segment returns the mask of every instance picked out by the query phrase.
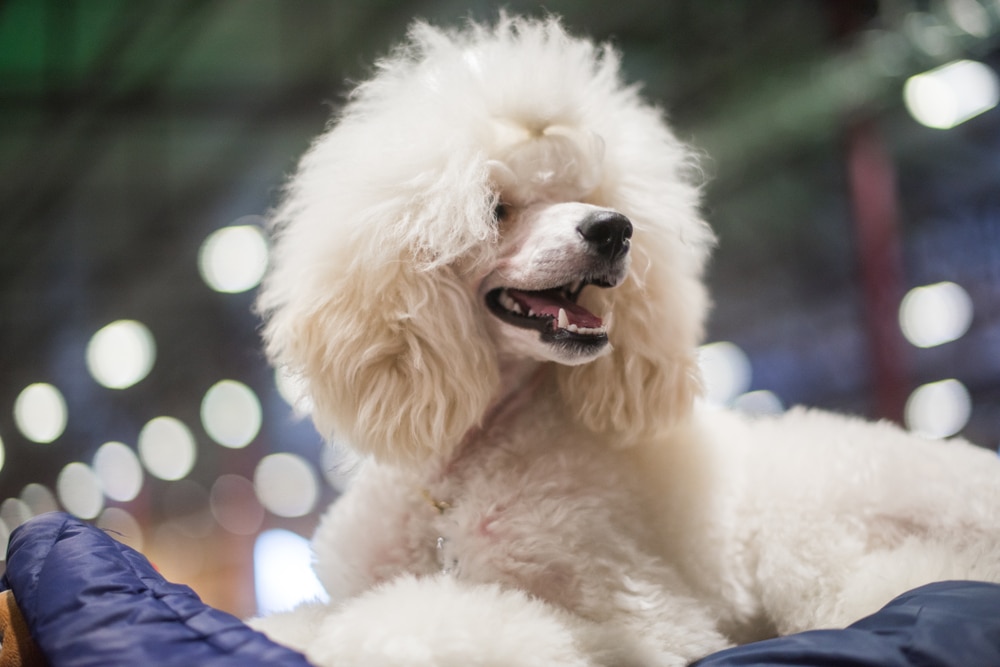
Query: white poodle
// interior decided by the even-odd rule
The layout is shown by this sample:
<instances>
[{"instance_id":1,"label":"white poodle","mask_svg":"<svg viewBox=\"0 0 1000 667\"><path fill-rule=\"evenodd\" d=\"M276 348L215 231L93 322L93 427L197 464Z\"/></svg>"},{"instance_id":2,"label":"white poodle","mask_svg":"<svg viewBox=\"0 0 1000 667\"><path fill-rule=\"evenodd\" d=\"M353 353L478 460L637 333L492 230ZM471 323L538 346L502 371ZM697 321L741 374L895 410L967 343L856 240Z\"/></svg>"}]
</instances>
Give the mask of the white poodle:
<instances>
[{"instance_id":1,"label":"white poodle","mask_svg":"<svg viewBox=\"0 0 1000 667\"><path fill-rule=\"evenodd\" d=\"M952 577L1000 581L1000 461L995 453L961 442L928 442L893 427L803 409L756 421L700 406L696 358L708 302L700 277L714 237L699 216L693 157L633 87L622 84L615 51L566 34L557 21L501 20L451 33L417 23L407 44L380 63L374 78L358 86L338 118L306 154L277 214L274 266L260 297L269 355L304 379L320 431L352 446L365 460L349 491L327 512L314 539L317 573L333 599L255 622L273 637L302 650L316 665L643 665L680 665L734 643L856 620L916 585Z\"/></svg>"}]
</instances>

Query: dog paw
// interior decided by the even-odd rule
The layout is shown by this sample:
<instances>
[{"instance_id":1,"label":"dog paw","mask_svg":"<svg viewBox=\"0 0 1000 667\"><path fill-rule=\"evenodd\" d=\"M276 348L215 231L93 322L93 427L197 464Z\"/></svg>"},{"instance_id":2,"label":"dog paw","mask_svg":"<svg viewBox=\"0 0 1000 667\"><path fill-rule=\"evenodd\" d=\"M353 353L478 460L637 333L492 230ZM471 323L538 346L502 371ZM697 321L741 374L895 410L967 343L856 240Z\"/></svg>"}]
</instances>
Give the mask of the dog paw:
<instances>
[{"instance_id":1,"label":"dog paw","mask_svg":"<svg viewBox=\"0 0 1000 667\"><path fill-rule=\"evenodd\" d=\"M345 603L323 621L314 640L305 648L306 658L319 667L588 667L594 665L577 647L573 632L563 623L558 611L517 591L506 590L494 585L467 585L446 576L429 578L403 577Z\"/></svg>"}]
</instances>

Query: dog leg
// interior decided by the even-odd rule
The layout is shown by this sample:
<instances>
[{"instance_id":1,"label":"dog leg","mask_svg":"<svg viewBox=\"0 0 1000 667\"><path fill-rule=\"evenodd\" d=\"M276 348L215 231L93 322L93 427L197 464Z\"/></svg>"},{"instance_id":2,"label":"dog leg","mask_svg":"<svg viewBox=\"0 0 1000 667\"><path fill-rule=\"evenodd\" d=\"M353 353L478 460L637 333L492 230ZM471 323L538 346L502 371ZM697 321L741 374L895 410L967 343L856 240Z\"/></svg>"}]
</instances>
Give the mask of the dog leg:
<instances>
[{"instance_id":1,"label":"dog leg","mask_svg":"<svg viewBox=\"0 0 1000 667\"><path fill-rule=\"evenodd\" d=\"M956 549L956 541L914 537L908 538L895 548L869 554L863 558L841 592L834 616L825 625L840 627L851 623L878 610L899 594L932 582L951 580L971 580L1000 582L1000 562L996 558L996 545L994 540L984 534L978 541L973 535L965 535L963 549Z\"/></svg>"}]
</instances>

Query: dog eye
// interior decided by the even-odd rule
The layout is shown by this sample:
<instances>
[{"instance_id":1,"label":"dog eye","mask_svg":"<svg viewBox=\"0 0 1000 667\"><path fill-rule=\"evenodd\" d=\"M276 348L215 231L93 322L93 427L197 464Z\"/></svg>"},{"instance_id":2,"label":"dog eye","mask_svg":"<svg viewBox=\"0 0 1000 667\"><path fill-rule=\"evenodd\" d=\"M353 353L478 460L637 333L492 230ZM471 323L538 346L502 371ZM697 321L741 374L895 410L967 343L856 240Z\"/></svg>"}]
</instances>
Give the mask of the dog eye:
<instances>
[{"instance_id":1,"label":"dog eye","mask_svg":"<svg viewBox=\"0 0 1000 667\"><path fill-rule=\"evenodd\" d=\"M511 211L511 206L499 200L494 209L494 217L497 222L502 222L508 217Z\"/></svg>"}]
</instances>

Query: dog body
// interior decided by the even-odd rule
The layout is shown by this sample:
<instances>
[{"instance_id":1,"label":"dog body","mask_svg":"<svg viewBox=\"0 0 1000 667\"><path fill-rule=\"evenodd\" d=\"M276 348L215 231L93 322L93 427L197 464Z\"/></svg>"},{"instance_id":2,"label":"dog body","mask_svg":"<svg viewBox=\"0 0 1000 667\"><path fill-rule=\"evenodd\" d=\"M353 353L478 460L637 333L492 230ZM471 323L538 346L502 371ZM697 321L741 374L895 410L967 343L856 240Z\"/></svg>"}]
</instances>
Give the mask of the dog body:
<instances>
[{"instance_id":1,"label":"dog body","mask_svg":"<svg viewBox=\"0 0 1000 667\"><path fill-rule=\"evenodd\" d=\"M271 358L304 377L321 431L347 442L366 458L347 493L327 512L314 539L317 573L334 600L255 622L274 638L301 649L318 665L681 665L727 645L814 627L843 626L916 585L949 577L1000 581L1000 459L965 442L926 442L894 427L804 410L754 420L699 405L696 353L708 304L700 276L713 236L698 215L690 155L633 89L620 84L614 51L567 36L556 22L502 20L450 35L418 24L409 45L382 63L379 74L358 88L339 119L307 154L276 217L275 265L259 299Z\"/></svg>"},{"instance_id":2,"label":"dog body","mask_svg":"<svg viewBox=\"0 0 1000 667\"><path fill-rule=\"evenodd\" d=\"M327 513L314 541L321 580L336 600L350 600L375 586L411 574L428 577L423 595L433 599L436 573L471 585L498 582L573 614L560 622L598 646L583 644L596 664L683 664L725 646L811 628L843 626L873 612L900 593L930 581L953 579L1000 580L996 510L1000 503L999 468L996 454L961 442L933 443L917 439L888 424L870 424L820 412L795 410L781 417L751 420L713 409L696 410L697 418L662 439L615 451L567 418L543 381L513 400L457 458L419 472L368 462L347 494ZM384 616L430 613L427 598L406 612L393 606L390 587L378 616L352 618L349 604L337 619L355 629L378 625L380 636L392 636ZM440 623L465 625L464 619L439 610L434 615ZM492 644L482 643L472 654L484 658Z\"/></svg>"}]
</instances>

